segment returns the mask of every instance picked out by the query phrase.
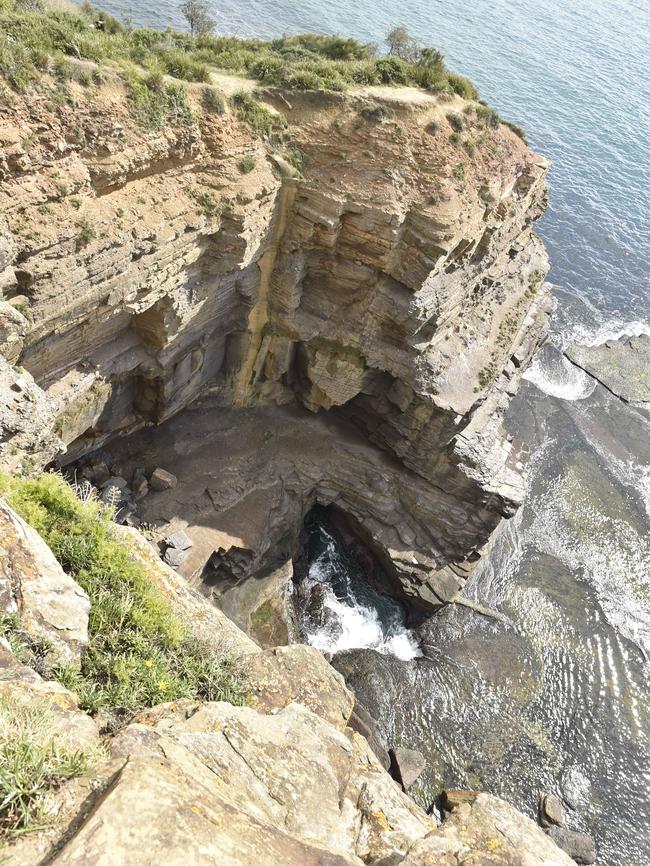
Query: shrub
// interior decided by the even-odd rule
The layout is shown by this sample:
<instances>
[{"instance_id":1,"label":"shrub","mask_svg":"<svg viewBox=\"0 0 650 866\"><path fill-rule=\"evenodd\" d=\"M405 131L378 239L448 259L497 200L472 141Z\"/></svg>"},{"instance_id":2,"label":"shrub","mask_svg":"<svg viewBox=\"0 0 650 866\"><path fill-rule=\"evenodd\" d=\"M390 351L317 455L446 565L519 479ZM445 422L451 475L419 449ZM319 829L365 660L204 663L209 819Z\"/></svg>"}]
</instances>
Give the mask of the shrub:
<instances>
[{"instance_id":1,"label":"shrub","mask_svg":"<svg viewBox=\"0 0 650 866\"><path fill-rule=\"evenodd\" d=\"M259 103L250 92L242 90L235 93L230 99L231 104L237 117L248 124L254 132L262 136L267 137L275 130L286 125L286 121L282 115L275 115Z\"/></svg>"},{"instance_id":2,"label":"shrub","mask_svg":"<svg viewBox=\"0 0 650 866\"><path fill-rule=\"evenodd\" d=\"M204 89L202 96L202 103L204 108L209 111L219 114L224 114L225 110L225 101L222 95L213 87L208 87Z\"/></svg>"},{"instance_id":3,"label":"shrub","mask_svg":"<svg viewBox=\"0 0 650 866\"><path fill-rule=\"evenodd\" d=\"M81 220L78 224L77 247L81 248L86 246L96 237L96 233L93 227L85 220Z\"/></svg>"},{"instance_id":4,"label":"shrub","mask_svg":"<svg viewBox=\"0 0 650 866\"><path fill-rule=\"evenodd\" d=\"M474 85L466 78L460 75L448 71L447 78L451 90L465 99L472 100L478 99L479 95L478 91Z\"/></svg>"},{"instance_id":5,"label":"shrub","mask_svg":"<svg viewBox=\"0 0 650 866\"><path fill-rule=\"evenodd\" d=\"M519 126L511 122L503 120L503 123L513 132L526 144L528 143L524 130Z\"/></svg>"},{"instance_id":6,"label":"shrub","mask_svg":"<svg viewBox=\"0 0 650 866\"><path fill-rule=\"evenodd\" d=\"M393 117L394 113L393 109L387 106L381 105L376 105L372 106L365 106L360 110L360 114L367 120L374 122L382 122Z\"/></svg>"},{"instance_id":7,"label":"shrub","mask_svg":"<svg viewBox=\"0 0 650 866\"><path fill-rule=\"evenodd\" d=\"M239 169L242 174L248 174L255 168L256 162L255 158L251 155L245 155L240 161L238 165Z\"/></svg>"},{"instance_id":8,"label":"shrub","mask_svg":"<svg viewBox=\"0 0 650 866\"><path fill-rule=\"evenodd\" d=\"M144 126L154 129L161 129L167 124L179 126L192 124L194 120L187 98L185 87L179 82L161 83L159 74L149 75L146 80L133 72L127 74L127 95L133 106L136 119Z\"/></svg>"},{"instance_id":9,"label":"shrub","mask_svg":"<svg viewBox=\"0 0 650 866\"><path fill-rule=\"evenodd\" d=\"M435 136L439 131L440 127L439 123L433 120L426 125L425 129L430 135Z\"/></svg>"},{"instance_id":10,"label":"shrub","mask_svg":"<svg viewBox=\"0 0 650 866\"><path fill-rule=\"evenodd\" d=\"M459 180L465 180L466 165L462 162L457 162L453 167L452 171L455 178Z\"/></svg>"},{"instance_id":11,"label":"shrub","mask_svg":"<svg viewBox=\"0 0 650 866\"><path fill-rule=\"evenodd\" d=\"M197 203L200 212L208 219L213 219L219 217L222 212L222 205L220 201L214 197L213 193L207 192L199 192L192 189L191 194Z\"/></svg>"},{"instance_id":12,"label":"shrub","mask_svg":"<svg viewBox=\"0 0 650 866\"><path fill-rule=\"evenodd\" d=\"M89 645L80 670L70 667L55 669L53 675L79 695L81 707L92 712L104 707L133 711L165 700L192 697L243 703L244 691L235 660L230 656L217 654L196 640L188 625L177 618L166 599L152 583L144 566L131 558L129 550L115 535L112 523L101 504L91 501L82 503L62 478L53 474L45 474L33 479L0 478L0 488L11 504L42 536L62 566L88 593L91 604L89 622Z\"/></svg>"},{"instance_id":13,"label":"shrub","mask_svg":"<svg viewBox=\"0 0 650 866\"><path fill-rule=\"evenodd\" d=\"M465 126L465 122L463 118L460 114L453 112L449 112L446 116L449 123L452 128L455 132L459 133L463 130Z\"/></svg>"}]
</instances>

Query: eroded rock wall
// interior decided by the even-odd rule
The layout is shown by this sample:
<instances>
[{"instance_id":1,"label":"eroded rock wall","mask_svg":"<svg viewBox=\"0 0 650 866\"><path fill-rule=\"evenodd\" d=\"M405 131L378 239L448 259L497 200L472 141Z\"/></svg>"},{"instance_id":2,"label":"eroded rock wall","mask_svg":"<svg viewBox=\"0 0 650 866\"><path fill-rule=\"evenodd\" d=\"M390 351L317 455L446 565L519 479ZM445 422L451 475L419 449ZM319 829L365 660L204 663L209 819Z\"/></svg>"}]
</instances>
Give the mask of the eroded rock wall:
<instances>
[{"instance_id":1,"label":"eroded rock wall","mask_svg":"<svg viewBox=\"0 0 650 866\"><path fill-rule=\"evenodd\" d=\"M119 81L110 78L90 95L72 83L73 103L54 104L44 88L27 102L17 95L3 110L0 128L0 278L5 305L0 312L0 335L8 358L36 380L29 397L18 393L3 411L3 465L15 468L32 449L36 465L67 449L65 463L116 437L166 420L206 394L215 406L241 408L293 402L357 427L365 439L394 460L402 526L412 525L405 538L377 502L361 470L351 479L348 462L332 459L298 484L300 502L337 501L342 486L357 504L354 516L385 553L395 575L427 609L453 596L497 525L521 500L523 485L500 421L530 357L545 336L551 305L543 280L547 267L544 249L531 227L544 208L546 163L506 127L485 124L476 108L456 97L450 102L410 89L371 88L355 94L263 94L268 105L287 114L285 141L263 142L228 110L222 115L202 111L200 85L192 90L197 122L154 132L137 125ZM39 406L40 440L31 444L24 434L25 400ZM449 113L462 115L465 131L456 144L450 138ZM381 121L366 118L361 109L378 103L387 108ZM243 155L255 160L251 172L240 169ZM263 549L274 545L272 525Z\"/></svg>"}]
</instances>

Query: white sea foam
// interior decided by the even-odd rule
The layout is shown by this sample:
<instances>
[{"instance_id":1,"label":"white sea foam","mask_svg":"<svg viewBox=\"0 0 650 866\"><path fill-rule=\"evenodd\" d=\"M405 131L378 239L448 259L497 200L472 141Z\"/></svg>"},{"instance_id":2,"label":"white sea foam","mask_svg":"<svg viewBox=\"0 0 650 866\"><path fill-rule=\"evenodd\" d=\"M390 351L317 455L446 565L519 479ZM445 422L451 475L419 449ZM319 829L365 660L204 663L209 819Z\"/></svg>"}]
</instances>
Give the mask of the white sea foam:
<instances>
[{"instance_id":1,"label":"white sea foam","mask_svg":"<svg viewBox=\"0 0 650 866\"><path fill-rule=\"evenodd\" d=\"M370 648L382 654L393 655L402 660L409 660L422 655L419 645L412 632L401 626L386 629L385 625L381 623L376 611L361 605L353 606L336 598L333 592L327 587L323 606L334 619L334 626L324 626L307 635L307 642L324 652L335 653L351 649Z\"/></svg>"},{"instance_id":2,"label":"white sea foam","mask_svg":"<svg viewBox=\"0 0 650 866\"><path fill-rule=\"evenodd\" d=\"M354 649L369 648L386 655L393 655L402 660L408 660L422 656L422 651L414 634L403 625L397 604L392 610L388 605L382 616L372 606L358 602L350 583L350 577L338 553L334 539L321 526L321 532L327 540L325 550L310 565L309 578L321 584L323 588L322 608L326 614L323 625L306 633L306 642L324 652L333 653ZM338 598L329 582L334 573L348 585L345 599Z\"/></svg>"},{"instance_id":3,"label":"white sea foam","mask_svg":"<svg viewBox=\"0 0 650 866\"><path fill-rule=\"evenodd\" d=\"M650 323L639 320L625 321L614 318L608 320L590 324L583 322L572 322L570 326L562 332L560 338L563 349L572 344L588 346L594 346L601 345L609 340L617 340L623 337L644 334L650 335Z\"/></svg>"},{"instance_id":4,"label":"white sea foam","mask_svg":"<svg viewBox=\"0 0 650 866\"><path fill-rule=\"evenodd\" d=\"M586 373L571 363L563 355L546 353L536 356L523 378L535 385L538 389L551 396L570 401L582 400L590 396L596 387L596 381Z\"/></svg>"}]
</instances>

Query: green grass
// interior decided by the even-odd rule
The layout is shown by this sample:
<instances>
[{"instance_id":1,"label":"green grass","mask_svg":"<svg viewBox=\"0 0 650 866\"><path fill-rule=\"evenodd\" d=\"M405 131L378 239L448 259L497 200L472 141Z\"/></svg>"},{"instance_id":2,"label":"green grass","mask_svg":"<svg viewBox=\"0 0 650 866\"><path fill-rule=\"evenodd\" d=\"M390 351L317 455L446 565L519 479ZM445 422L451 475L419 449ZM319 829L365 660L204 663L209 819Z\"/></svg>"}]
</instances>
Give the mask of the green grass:
<instances>
[{"instance_id":1,"label":"green grass","mask_svg":"<svg viewBox=\"0 0 650 866\"><path fill-rule=\"evenodd\" d=\"M144 566L131 559L128 548L115 537L111 521L98 502L81 503L60 475L44 474L34 479L19 479L0 476L0 491L10 503L43 537L64 569L85 589L90 598L89 643L80 670L70 667L55 669L51 673L67 687L78 693L81 707L92 713L104 707L131 711L183 696L242 703L245 696L236 661L230 656L217 654L197 641L188 624L177 617L164 597L151 581Z\"/></svg>"},{"instance_id":2,"label":"green grass","mask_svg":"<svg viewBox=\"0 0 650 866\"><path fill-rule=\"evenodd\" d=\"M98 756L79 749L74 749L62 742L60 736L51 737L51 714L41 708L22 705L1 697L0 702L0 839L8 841L15 837L47 826L53 817L47 806L52 792L68 780L88 773Z\"/></svg>"},{"instance_id":3,"label":"green grass","mask_svg":"<svg viewBox=\"0 0 650 866\"><path fill-rule=\"evenodd\" d=\"M235 114L239 119L248 124L252 131L262 137L267 137L275 132L279 132L287 126L286 120L282 114L275 114L267 109L249 92L245 90L239 90L229 99Z\"/></svg>"},{"instance_id":4,"label":"green grass","mask_svg":"<svg viewBox=\"0 0 650 866\"><path fill-rule=\"evenodd\" d=\"M186 81L207 82L212 69L246 75L268 85L291 89L341 91L352 85L414 85L436 92L457 93L468 99L478 99L476 88L466 79L448 70L440 53L433 49L424 48L415 62L408 62L394 56L379 56L374 46L349 38L311 34L287 36L271 41L205 35L194 37L170 30L160 31L149 28L127 29L110 16L102 15L106 26L101 30L91 26L99 14L89 3L84 3L79 14L44 9L11 0L0 0L0 73L17 90L26 90L42 70L57 71L62 79L74 78L90 85L94 78L86 72L79 74L69 59L78 57L100 64L125 65L134 64L149 71L157 71Z\"/></svg>"},{"instance_id":5,"label":"green grass","mask_svg":"<svg viewBox=\"0 0 650 866\"><path fill-rule=\"evenodd\" d=\"M248 174L255 168L256 162L255 158L251 155L245 155L240 161L238 165L239 170L243 174Z\"/></svg>"}]
</instances>

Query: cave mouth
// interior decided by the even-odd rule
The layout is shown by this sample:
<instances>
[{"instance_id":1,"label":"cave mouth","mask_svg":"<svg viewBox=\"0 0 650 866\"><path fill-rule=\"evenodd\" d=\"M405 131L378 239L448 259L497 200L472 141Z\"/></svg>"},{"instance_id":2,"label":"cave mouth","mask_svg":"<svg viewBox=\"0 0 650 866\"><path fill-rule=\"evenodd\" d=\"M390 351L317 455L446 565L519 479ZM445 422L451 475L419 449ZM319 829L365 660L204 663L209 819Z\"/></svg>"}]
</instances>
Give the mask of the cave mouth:
<instances>
[{"instance_id":1,"label":"cave mouth","mask_svg":"<svg viewBox=\"0 0 650 866\"><path fill-rule=\"evenodd\" d=\"M379 653L409 660L422 655L416 635L407 628L407 611L397 600L377 590L372 584L385 582L377 564L368 550L346 525L343 517L335 508L316 505L306 515L301 536L301 548L295 570L295 603L298 626L303 641L331 655L352 649L372 649Z\"/></svg>"}]
</instances>

